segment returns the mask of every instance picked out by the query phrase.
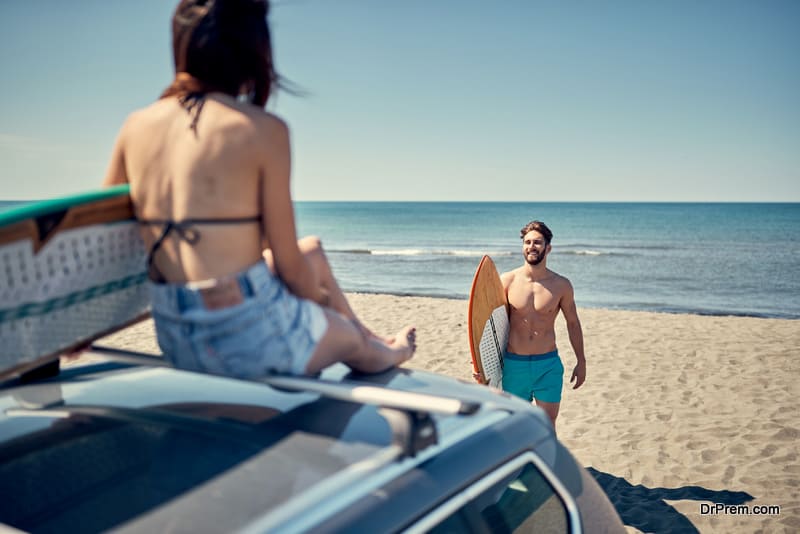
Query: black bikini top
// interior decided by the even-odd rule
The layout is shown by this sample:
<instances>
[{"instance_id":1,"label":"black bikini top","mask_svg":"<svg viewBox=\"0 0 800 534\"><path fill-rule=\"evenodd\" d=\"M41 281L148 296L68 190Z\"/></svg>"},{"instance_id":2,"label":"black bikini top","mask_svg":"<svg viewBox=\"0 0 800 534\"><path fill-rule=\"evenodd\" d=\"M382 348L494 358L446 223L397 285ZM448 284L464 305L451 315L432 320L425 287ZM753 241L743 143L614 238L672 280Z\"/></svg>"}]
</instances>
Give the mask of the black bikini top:
<instances>
[{"instance_id":1,"label":"black bikini top","mask_svg":"<svg viewBox=\"0 0 800 534\"><path fill-rule=\"evenodd\" d=\"M162 232L153 244L148 253L147 260L148 275L154 281L162 283L167 281L154 265L154 256L169 234L174 231L178 238L183 240L190 244L194 244L199 241L201 234L194 226L199 225L237 224L258 223L262 221L261 215L246 217L216 218L189 218L178 221L167 219L138 219L138 224L149 225L163 225Z\"/></svg>"}]
</instances>

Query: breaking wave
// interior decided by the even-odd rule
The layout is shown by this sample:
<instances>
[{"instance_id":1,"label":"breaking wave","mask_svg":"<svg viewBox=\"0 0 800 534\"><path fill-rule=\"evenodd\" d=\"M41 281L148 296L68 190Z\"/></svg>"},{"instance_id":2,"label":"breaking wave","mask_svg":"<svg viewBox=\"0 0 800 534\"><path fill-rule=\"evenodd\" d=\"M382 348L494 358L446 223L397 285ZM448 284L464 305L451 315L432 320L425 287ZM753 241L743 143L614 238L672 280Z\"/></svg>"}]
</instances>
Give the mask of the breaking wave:
<instances>
[{"instance_id":1,"label":"breaking wave","mask_svg":"<svg viewBox=\"0 0 800 534\"><path fill-rule=\"evenodd\" d=\"M351 254L360 254L382 256L446 256L469 257L481 257L486 254L493 257L506 256L511 256L515 253L508 251L490 251L478 250L456 249L449 250L443 249L408 248L400 248L396 249L340 249L328 250L332 253Z\"/></svg>"}]
</instances>

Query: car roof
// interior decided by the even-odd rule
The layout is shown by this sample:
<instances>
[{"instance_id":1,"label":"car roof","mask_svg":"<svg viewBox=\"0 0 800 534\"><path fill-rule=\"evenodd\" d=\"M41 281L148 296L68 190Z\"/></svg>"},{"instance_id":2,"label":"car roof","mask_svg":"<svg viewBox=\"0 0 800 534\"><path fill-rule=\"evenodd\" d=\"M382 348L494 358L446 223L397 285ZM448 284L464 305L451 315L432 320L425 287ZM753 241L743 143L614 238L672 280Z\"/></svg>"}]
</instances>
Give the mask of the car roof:
<instances>
[{"instance_id":1,"label":"car roof","mask_svg":"<svg viewBox=\"0 0 800 534\"><path fill-rule=\"evenodd\" d=\"M0 392L0 485L4 494L17 497L0 501L0 520L36 531L90 522L99 529L118 528L135 531L164 530L180 518L181 530L222 531L256 526L258 530L311 524L424 461L516 413L524 413L535 422L539 440L552 435L542 415L523 401L476 386L426 372L398 369L377 375L354 375L342 364L313 379L275 377L270 385L180 371L156 365L157 360L138 359L143 365L122 362L112 354L109 361L68 369L51 378L30 383L10 382Z\"/></svg>"}]
</instances>

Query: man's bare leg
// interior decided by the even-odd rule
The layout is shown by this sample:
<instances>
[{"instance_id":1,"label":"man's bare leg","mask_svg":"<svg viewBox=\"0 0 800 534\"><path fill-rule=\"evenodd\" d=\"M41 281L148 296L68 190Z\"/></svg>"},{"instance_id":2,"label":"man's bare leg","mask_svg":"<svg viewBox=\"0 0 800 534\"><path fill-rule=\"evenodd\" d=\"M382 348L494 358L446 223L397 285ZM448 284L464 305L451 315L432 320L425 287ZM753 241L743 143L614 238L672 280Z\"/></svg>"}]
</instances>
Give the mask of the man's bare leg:
<instances>
[{"instance_id":1,"label":"man's bare leg","mask_svg":"<svg viewBox=\"0 0 800 534\"><path fill-rule=\"evenodd\" d=\"M559 411L560 403L545 402L537 399L536 398L535 402L537 406L541 408L546 412L552 423L554 430L555 428L556 421Z\"/></svg>"}]
</instances>

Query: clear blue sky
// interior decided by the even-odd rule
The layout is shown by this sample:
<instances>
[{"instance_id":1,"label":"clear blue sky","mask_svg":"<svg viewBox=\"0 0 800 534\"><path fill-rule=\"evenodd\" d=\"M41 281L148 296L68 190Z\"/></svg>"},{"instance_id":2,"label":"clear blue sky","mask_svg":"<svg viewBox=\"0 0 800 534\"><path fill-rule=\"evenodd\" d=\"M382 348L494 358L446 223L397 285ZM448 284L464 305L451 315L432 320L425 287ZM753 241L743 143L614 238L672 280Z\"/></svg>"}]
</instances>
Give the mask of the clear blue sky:
<instances>
[{"instance_id":1,"label":"clear blue sky","mask_svg":"<svg viewBox=\"0 0 800 534\"><path fill-rule=\"evenodd\" d=\"M736 201L800 201L800 2L792 0L559 1L415 0L279 0L270 15L278 71L308 92L302 98L280 92L268 108L288 120L292 130L294 163L293 190L297 200ZM172 78L169 24L175 2L167 0L1 0L0 5L0 199L35 199L83 191L100 184L116 132L129 111L152 102Z\"/></svg>"}]
</instances>

